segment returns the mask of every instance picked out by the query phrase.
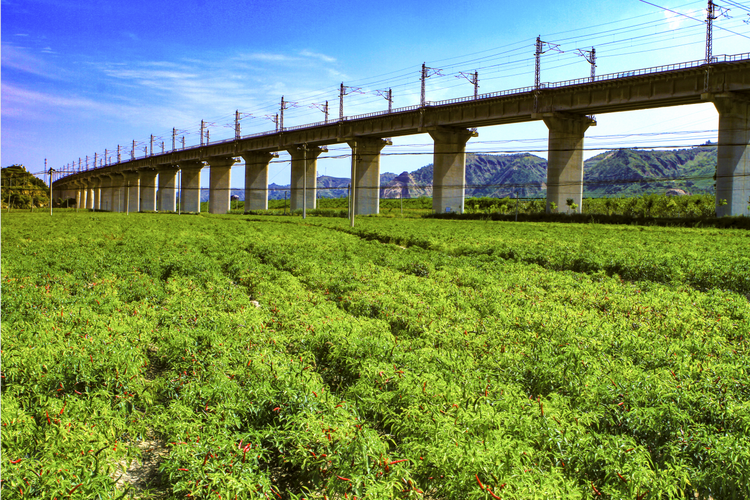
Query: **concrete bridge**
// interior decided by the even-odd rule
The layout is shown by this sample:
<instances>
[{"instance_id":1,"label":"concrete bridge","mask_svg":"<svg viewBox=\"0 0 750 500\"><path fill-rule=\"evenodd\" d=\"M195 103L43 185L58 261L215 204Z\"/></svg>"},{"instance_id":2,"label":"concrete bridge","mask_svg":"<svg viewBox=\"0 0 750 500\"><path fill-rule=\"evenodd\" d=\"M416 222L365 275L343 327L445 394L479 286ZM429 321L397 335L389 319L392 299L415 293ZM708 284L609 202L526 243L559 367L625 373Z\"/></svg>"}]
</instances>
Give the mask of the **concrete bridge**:
<instances>
[{"instance_id":1,"label":"concrete bridge","mask_svg":"<svg viewBox=\"0 0 750 500\"><path fill-rule=\"evenodd\" d=\"M200 212L200 172L206 166L210 169L209 213L226 213L230 207L230 169L240 156L245 162L245 211L268 208L268 173L270 160L281 150L291 154L291 210L302 208L306 194L306 208L316 207L317 157L331 144L347 143L353 151L352 174L356 214L375 214L379 212L380 153L391 137L427 133L434 139L433 211L464 211L465 171L465 147L469 139L477 136L477 127L543 120L549 130L547 185L547 211L555 204L559 210L567 210L566 200L572 198L580 208L583 190L583 151L585 131L597 123L591 115L706 102L713 102L719 113L718 165L716 187L717 215L749 215L750 189L750 53L713 57L711 65L697 61L604 75L437 102L294 127L143 157L67 175L53 183L54 197L75 197L80 207L116 211L176 211L177 171L181 171L181 211Z\"/></svg>"}]
</instances>

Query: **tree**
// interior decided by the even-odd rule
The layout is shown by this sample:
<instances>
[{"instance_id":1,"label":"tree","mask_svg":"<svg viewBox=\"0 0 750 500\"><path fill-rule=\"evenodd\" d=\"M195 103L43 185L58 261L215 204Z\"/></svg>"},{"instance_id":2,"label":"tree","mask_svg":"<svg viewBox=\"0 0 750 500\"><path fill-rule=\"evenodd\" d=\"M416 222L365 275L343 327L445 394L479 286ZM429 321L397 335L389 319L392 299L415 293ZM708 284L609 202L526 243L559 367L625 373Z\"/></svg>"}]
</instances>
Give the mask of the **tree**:
<instances>
[{"instance_id":1,"label":"tree","mask_svg":"<svg viewBox=\"0 0 750 500\"><path fill-rule=\"evenodd\" d=\"M28 172L24 166L16 164L3 168L0 172L0 179L1 187L0 197L2 201L2 207L19 208L29 208L47 206L49 202L49 188L45 182Z\"/></svg>"}]
</instances>

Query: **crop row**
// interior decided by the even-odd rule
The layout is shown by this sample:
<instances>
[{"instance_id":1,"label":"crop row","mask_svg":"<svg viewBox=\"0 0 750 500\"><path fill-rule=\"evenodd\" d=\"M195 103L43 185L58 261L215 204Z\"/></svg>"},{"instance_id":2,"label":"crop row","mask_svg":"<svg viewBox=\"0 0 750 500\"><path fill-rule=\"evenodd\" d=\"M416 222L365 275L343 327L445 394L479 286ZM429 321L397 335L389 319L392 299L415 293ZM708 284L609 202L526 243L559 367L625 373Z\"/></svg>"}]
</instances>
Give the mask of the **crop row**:
<instances>
[{"instance_id":1,"label":"crop row","mask_svg":"<svg viewBox=\"0 0 750 500\"><path fill-rule=\"evenodd\" d=\"M117 464L140 454L137 443L153 433L171 449L161 466L163 484L175 496L238 498L398 497L429 498L627 497L654 498L694 495L733 498L747 497L750 471L747 340L750 312L744 296L714 288L704 292L679 283L629 282L600 273L583 274L498 258L489 252L463 253L444 248L400 247L328 227L228 218L70 214L51 222L43 216L20 214L2 218L3 428L3 496L114 497ZM443 223L459 239L465 223ZM392 224L392 239L403 238L404 227ZM427 235L442 222L428 220Z\"/></svg>"},{"instance_id":2,"label":"crop row","mask_svg":"<svg viewBox=\"0 0 750 500\"><path fill-rule=\"evenodd\" d=\"M350 228L347 220L316 218L307 222L358 235L362 238L438 251L457 256L487 256L511 261L537 264L551 270L568 270L590 274L602 273L631 281L649 281L668 284L685 284L701 290L722 289L750 295L750 233L744 230L723 230L712 228L669 228L649 226L616 226L592 224L528 223L472 221L417 220L412 219L386 220L375 218L359 218L354 228Z\"/></svg>"}]
</instances>

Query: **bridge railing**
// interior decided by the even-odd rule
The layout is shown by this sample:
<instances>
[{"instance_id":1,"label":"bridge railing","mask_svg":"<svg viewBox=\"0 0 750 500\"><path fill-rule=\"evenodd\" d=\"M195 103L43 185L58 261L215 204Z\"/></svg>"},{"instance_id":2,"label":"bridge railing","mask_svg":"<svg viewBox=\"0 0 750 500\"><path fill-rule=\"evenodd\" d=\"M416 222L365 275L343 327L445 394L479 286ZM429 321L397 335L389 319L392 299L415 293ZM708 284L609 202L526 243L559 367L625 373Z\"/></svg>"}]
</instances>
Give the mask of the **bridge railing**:
<instances>
[{"instance_id":1,"label":"bridge railing","mask_svg":"<svg viewBox=\"0 0 750 500\"><path fill-rule=\"evenodd\" d=\"M589 77L544 84L546 88L557 88L588 83L646 75L702 67L706 64L704 59L699 60L672 64L621 72L599 75L595 76L593 80ZM733 62L750 59L750 53L745 53L729 56L725 55L715 56L712 59L712 63Z\"/></svg>"}]
</instances>

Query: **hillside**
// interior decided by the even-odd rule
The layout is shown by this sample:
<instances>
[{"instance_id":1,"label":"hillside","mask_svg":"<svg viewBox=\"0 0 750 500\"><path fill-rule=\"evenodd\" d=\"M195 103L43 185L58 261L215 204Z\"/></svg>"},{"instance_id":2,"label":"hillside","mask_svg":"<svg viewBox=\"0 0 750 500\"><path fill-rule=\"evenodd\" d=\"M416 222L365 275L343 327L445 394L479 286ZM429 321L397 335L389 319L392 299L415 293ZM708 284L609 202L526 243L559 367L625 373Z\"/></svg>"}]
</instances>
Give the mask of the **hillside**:
<instances>
[{"instance_id":1,"label":"hillside","mask_svg":"<svg viewBox=\"0 0 750 500\"><path fill-rule=\"evenodd\" d=\"M45 182L28 172L23 165L14 165L3 168L0 175L2 207L21 208L26 208L48 206L49 202L49 188Z\"/></svg>"},{"instance_id":2,"label":"hillside","mask_svg":"<svg viewBox=\"0 0 750 500\"><path fill-rule=\"evenodd\" d=\"M585 196L590 197L621 196L636 196L649 193L662 193L671 188L678 188L696 194L712 194L717 157L717 149L713 146L703 146L686 149L659 151L647 151L627 149L606 152L591 158L584 163L585 183Z\"/></svg>"},{"instance_id":3,"label":"hillside","mask_svg":"<svg viewBox=\"0 0 750 500\"><path fill-rule=\"evenodd\" d=\"M638 196L651 193L663 193L672 188L677 188L695 194L712 194L717 157L716 147L709 145L686 149L655 151L628 149L607 151L584 161L584 197ZM466 157L466 197L512 197L517 192L521 198L545 197L547 160L528 153L498 155L469 153ZM381 198L414 198L432 195L433 166L430 164L411 172L381 174ZM350 179L327 176L320 176L317 180L319 197L337 198L346 196ZM291 186L270 184L269 199L282 199ZM240 189L233 189L232 194L244 199L244 192ZM208 201L208 190L203 189L202 201Z\"/></svg>"}]
</instances>

